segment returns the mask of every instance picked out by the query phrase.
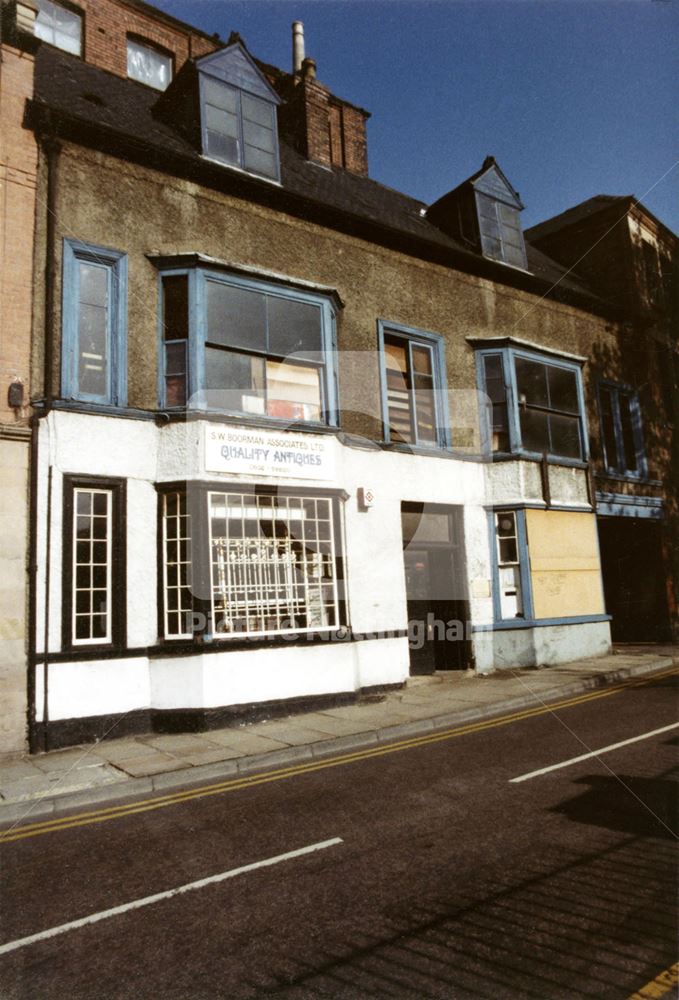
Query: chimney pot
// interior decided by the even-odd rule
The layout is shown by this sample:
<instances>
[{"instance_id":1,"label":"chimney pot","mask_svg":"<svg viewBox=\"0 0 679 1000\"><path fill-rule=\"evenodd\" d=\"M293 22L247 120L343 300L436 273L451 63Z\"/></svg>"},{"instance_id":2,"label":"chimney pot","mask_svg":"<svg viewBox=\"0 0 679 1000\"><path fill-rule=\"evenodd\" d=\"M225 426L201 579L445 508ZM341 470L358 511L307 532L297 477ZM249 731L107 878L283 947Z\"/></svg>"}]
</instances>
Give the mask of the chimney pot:
<instances>
[{"instance_id":1,"label":"chimney pot","mask_svg":"<svg viewBox=\"0 0 679 1000\"><path fill-rule=\"evenodd\" d=\"M304 80L312 80L316 78L317 67L314 59L310 57L306 57L303 61L302 66L302 76Z\"/></svg>"},{"instance_id":2,"label":"chimney pot","mask_svg":"<svg viewBox=\"0 0 679 1000\"><path fill-rule=\"evenodd\" d=\"M292 25L292 50L293 74L298 75L301 73L305 55L304 29L302 21L295 21Z\"/></svg>"}]
</instances>

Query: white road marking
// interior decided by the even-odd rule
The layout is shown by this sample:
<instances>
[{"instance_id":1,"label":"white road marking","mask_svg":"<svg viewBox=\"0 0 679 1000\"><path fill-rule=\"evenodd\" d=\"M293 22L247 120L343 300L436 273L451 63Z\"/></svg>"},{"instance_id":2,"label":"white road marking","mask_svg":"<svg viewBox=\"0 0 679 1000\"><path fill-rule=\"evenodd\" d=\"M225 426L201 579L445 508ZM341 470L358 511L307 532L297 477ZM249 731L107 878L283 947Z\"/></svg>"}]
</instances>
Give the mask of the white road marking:
<instances>
[{"instance_id":1,"label":"white road marking","mask_svg":"<svg viewBox=\"0 0 679 1000\"><path fill-rule=\"evenodd\" d=\"M57 926L35 934L0 945L0 955L13 951L34 943L137 909L195 890L230 879L242 874L318 851L343 843L342 838L337 837L324 841L315 843L308 846L208 877L142 898Z\"/></svg>"},{"instance_id":2,"label":"white road marking","mask_svg":"<svg viewBox=\"0 0 679 1000\"><path fill-rule=\"evenodd\" d=\"M571 765L612 751L617 749L652 737L669 731L679 727L679 723L675 723L605 747L583 754L562 762L510 779L510 783L519 783L555 770L567 767Z\"/></svg>"}]
</instances>

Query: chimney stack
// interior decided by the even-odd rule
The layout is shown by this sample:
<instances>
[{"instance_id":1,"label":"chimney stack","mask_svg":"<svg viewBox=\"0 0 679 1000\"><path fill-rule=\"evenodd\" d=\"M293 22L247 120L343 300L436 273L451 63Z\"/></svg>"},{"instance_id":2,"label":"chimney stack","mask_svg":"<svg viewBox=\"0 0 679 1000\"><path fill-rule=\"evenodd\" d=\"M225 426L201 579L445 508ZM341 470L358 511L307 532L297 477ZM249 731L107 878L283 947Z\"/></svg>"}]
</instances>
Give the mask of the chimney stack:
<instances>
[{"instance_id":1,"label":"chimney stack","mask_svg":"<svg viewBox=\"0 0 679 1000\"><path fill-rule=\"evenodd\" d=\"M305 56L304 28L300 20L292 23L292 48L293 76L288 99L282 110L284 126L299 151L309 160L328 167L336 167L364 176L368 175L366 132L365 124L369 113L334 96L317 78L316 60Z\"/></svg>"},{"instance_id":2,"label":"chimney stack","mask_svg":"<svg viewBox=\"0 0 679 1000\"><path fill-rule=\"evenodd\" d=\"M304 30L302 21L295 21L292 25L292 51L293 73L297 78L301 73L303 64L305 57Z\"/></svg>"}]
</instances>

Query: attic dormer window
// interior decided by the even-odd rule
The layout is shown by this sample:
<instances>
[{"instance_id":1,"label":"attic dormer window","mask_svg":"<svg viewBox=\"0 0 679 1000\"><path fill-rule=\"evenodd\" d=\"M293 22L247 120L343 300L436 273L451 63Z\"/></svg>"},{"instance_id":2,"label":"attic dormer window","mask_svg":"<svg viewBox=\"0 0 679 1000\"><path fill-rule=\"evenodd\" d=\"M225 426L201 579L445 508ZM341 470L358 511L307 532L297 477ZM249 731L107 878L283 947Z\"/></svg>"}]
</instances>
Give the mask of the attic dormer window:
<instances>
[{"instance_id":1,"label":"attic dormer window","mask_svg":"<svg viewBox=\"0 0 679 1000\"><path fill-rule=\"evenodd\" d=\"M523 207L518 195L493 159L489 157L485 162L480 175L473 180L482 252L484 256L524 269L527 265L525 246L519 214Z\"/></svg>"},{"instance_id":2,"label":"attic dormer window","mask_svg":"<svg viewBox=\"0 0 679 1000\"><path fill-rule=\"evenodd\" d=\"M275 180L280 179L276 111L279 99L263 75L238 41L222 51L213 54L199 61L201 117L203 153L212 159L257 175Z\"/></svg>"}]
</instances>

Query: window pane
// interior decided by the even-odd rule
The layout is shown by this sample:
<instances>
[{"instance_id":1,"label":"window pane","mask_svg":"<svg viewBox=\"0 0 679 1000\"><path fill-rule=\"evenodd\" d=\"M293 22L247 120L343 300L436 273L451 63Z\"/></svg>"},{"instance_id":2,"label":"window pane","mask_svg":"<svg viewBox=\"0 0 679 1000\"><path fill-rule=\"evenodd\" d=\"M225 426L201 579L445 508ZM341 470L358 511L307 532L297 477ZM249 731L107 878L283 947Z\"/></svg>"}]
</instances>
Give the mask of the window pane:
<instances>
[{"instance_id":1,"label":"window pane","mask_svg":"<svg viewBox=\"0 0 679 1000\"><path fill-rule=\"evenodd\" d=\"M263 126L272 131L274 126L273 117L275 110L274 106L268 102L253 96L246 93L242 93L242 111L244 120Z\"/></svg>"},{"instance_id":2,"label":"window pane","mask_svg":"<svg viewBox=\"0 0 679 1000\"><path fill-rule=\"evenodd\" d=\"M267 306L269 336L268 353L284 357L288 355L303 352L322 352L321 323L321 311L319 306L275 296L266 296Z\"/></svg>"},{"instance_id":3,"label":"window pane","mask_svg":"<svg viewBox=\"0 0 679 1000\"><path fill-rule=\"evenodd\" d=\"M406 442L412 441L413 433L411 423L411 413L410 396L407 378L408 361L407 356L407 343L385 339L384 351L387 387L387 394L389 433L392 440Z\"/></svg>"},{"instance_id":4,"label":"window pane","mask_svg":"<svg viewBox=\"0 0 679 1000\"><path fill-rule=\"evenodd\" d=\"M213 343L252 350L267 351L267 341L266 296L260 293L214 281L207 281L207 340Z\"/></svg>"},{"instance_id":5,"label":"window pane","mask_svg":"<svg viewBox=\"0 0 679 1000\"><path fill-rule=\"evenodd\" d=\"M205 367L206 383L205 387L208 392L208 405L214 408L225 409L248 413L260 414L265 412L265 388L264 371L265 359L216 348L206 347Z\"/></svg>"},{"instance_id":6,"label":"window pane","mask_svg":"<svg viewBox=\"0 0 679 1000\"><path fill-rule=\"evenodd\" d=\"M320 421L321 415L320 371L314 367L267 361L266 368L267 412L269 416L292 419L299 419Z\"/></svg>"},{"instance_id":7,"label":"window pane","mask_svg":"<svg viewBox=\"0 0 679 1000\"><path fill-rule=\"evenodd\" d=\"M271 130L259 125L245 121L243 123L243 138L245 144L270 153L274 152L274 134Z\"/></svg>"},{"instance_id":8,"label":"window pane","mask_svg":"<svg viewBox=\"0 0 679 1000\"><path fill-rule=\"evenodd\" d=\"M525 409L520 414L520 423L522 443L524 449L537 452L550 452L549 426L549 415L545 412Z\"/></svg>"},{"instance_id":9,"label":"window pane","mask_svg":"<svg viewBox=\"0 0 679 1000\"><path fill-rule=\"evenodd\" d=\"M521 397L525 397L525 402L529 405L548 407L549 403L547 380L547 370L544 364L516 357L515 366L518 393L520 403L522 402Z\"/></svg>"},{"instance_id":10,"label":"window pane","mask_svg":"<svg viewBox=\"0 0 679 1000\"><path fill-rule=\"evenodd\" d=\"M206 134L207 136L207 147L206 151L208 155L215 158L235 165L239 165L239 145L237 139L222 134L216 131L208 130Z\"/></svg>"},{"instance_id":11,"label":"window pane","mask_svg":"<svg viewBox=\"0 0 679 1000\"><path fill-rule=\"evenodd\" d=\"M226 84L203 75L204 97L206 102L237 116L238 112L238 92L233 88Z\"/></svg>"},{"instance_id":12,"label":"window pane","mask_svg":"<svg viewBox=\"0 0 679 1000\"><path fill-rule=\"evenodd\" d=\"M577 415L579 415L579 404L577 388L577 376L575 371L554 366L550 366L546 369L548 373L550 405L554 409Z\"/></svg>"},{"instance_id":13,"label":"window pane","mask_svg":"<svg viewBox=\"0 0 679 1000\"><path fill-rule=\"evenodd\" d=\"M636 472L638 466L636 454L635 436L634 431L630 396L626 393L620 392L618 395L624 454L622 466L625 471Z\"/></svg>"},{"instance_id":14,"label":"window pane","mask_svg":"<svg viewBox=\"0 0 679 1000\"><path fill-rule=\"evenodd\" d=\"M176 276L168 276L163 278L163 319L164 325L163 332L165 340L182 340L188 338L188 278L185 274Z\"/></svg>"},{"instance_id":15,"label":"window pane","mask_svg":"<svg viewBox=\"0 0 679 1000\"><path fill-rule=\"evenodd\" d=\"M433 376L432 349L426 346L412 344L411 350L412 352L412 360L414 372Z\"/></svg>"},{"instance_id":16,"label":"window pane","mask_svg":"<svg viewBox=\"0 0 679 1000\"><path fill-rule=\"evenodd\" d=\"M233 137L236 141L239 137L238 119L236 115L218 108L209 104L205 104L205 125L208 130L213 131L223 136Z\"/></svg>"},{"instance_id":17,"label":"window pane","mask_svg":"<svg viewBox=\"0 0 679 1000\"><path fill-rule=\"evenodd\" d=\"M166 386L165 399L167 407L182 406L186 405L187 391L186 352L186 341L165 344L165 382Z\"/></svg>"},{"instance_id":18,"label":"window pane","mask_svg":"<svg viewBox=\"0 0 679 1000\"><path fill-rule=\"evenodd\" d=\"M244 168L268 177L277 177L277 165L276 160L273 154L256 148L250 145L246 145L244 149Z\"/></svg>"},{"instance_id":19,"label":"window pane","mask_svg":"<svg viewBox=\"0 0 679 1000\"><path fill-rule=\"evenodd\" d=\"M172 57L128 38L127 45L127 74L131 78L160 90L165 90L170 83L172 71Z\"/></svg>"},{"instance_id":20,"label":"window pane","mask_svg":"<svg viewBox=\"0 0 679 1000\"><path fill-rule=\"evenodd\" d=\"M108 312L106 308L81 304L79 310L79 330L78 385L80 394L100 396L108 396L107 355Z\"/></svg>"},{"instance_id":21,"label":"window pane","mask_svg":"<svg viewBox=\"0 0 679 1000\"><path fill-rule=\"evenodd\" d=\"M581 444L578 418L553 414L549 417L551 436L551 453L564 457L581 458Z\"/></svg>"},{"instance_id":22,"label":"window pane","mask_svg":"<svg viewBox=\"0 0 679 1000\"><path fill-rule=\"evenodd\" d=\"M94 264L81 262L79 266L80 287L79 292L80 302L105 307L107 303L108 291L108 268Z\"/></svg>"}]
</instances>

